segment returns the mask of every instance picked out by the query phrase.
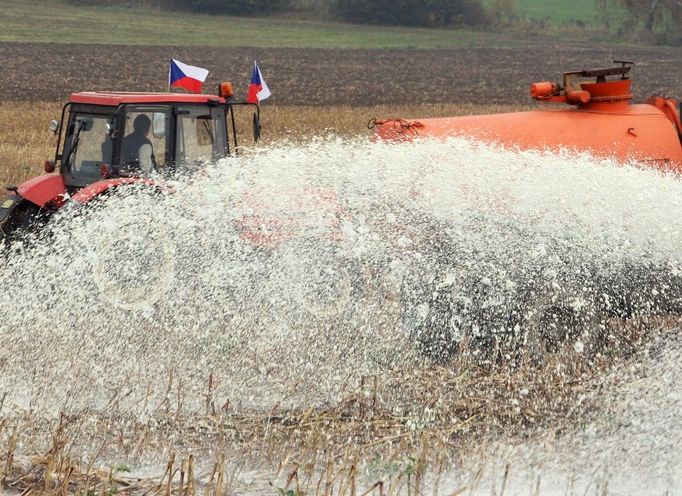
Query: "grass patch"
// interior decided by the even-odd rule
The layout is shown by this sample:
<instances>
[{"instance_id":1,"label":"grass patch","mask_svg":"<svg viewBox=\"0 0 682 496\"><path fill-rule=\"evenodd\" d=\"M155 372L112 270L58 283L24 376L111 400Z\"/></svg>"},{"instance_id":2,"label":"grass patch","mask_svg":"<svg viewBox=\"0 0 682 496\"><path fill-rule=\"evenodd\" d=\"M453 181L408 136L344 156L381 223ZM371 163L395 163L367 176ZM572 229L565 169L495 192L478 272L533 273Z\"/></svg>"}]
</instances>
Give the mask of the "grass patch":
<instances>
[{"instance_id":1,"label":"grass patch","mask_svg":"<svg viewBox=\"0 0 682 496\"><path fill-rule=\"evenodd\" d=\"M579 26L590 27L594 29L603 29L603 23L602 14L599 10L595 0L582 0L550 2L543 0L513 0L513 5L519 18L535 21L544 21L556 26ZM621 19L622 12L612 7L610 8L617 17L612 24L618 24ZM489 8L494 8L495 0L483 0L484 5Z\"/></svg>"},{"instance_id":2,"label":"grass patch","mask_svg":"<svg viewBox=\"0 0 682 496\"><path fill-rule=\"evenodd\" d=\"M248 18L218 15L194 14L135 8L77 6L61 0L3 0L0 4L0 42L32 42L186 46L328 48L367 49L402 48L444 48L488 46L522 46L534 43L527 33L508 33L488 32L459 29L437 29L367 26L286 18ZM518 4L519 15L542 19L548 16L558 23L574 19L588 20L593 18L590 7L594 0L579 0L575 3L561 2L559 6L550 6L538 0L527 0ZM561 33L562 42L568 37L577 42L600 34L581 30L576 32ZM546 38L548 34L535 31L534 37Z\"/></svg>"},{"instance_id":3,"label":"grass patch","mask_svg":"<svg viewBox=\"0 0 682 496\"><path fill-rule=\"evenodd\" d=\"M515 0L515 5L516 11L519 17L537 20L547 20L553 24L558 24L575 23L575 21L584 22L586 25L601 24L595 0L581 0L553 2L549 2L542 0ZM486 4L491 5L493 0L487 0Z\"/></svg>"},{"instance_id":4,"label":"grass patch","mask_svg":"<svg viewBox=\"0 0 682 496\"><path fill-rule=\"evenodd\" d=\"M250 18L157 11L147 9L77 6L58 0L35 1L3 0L0 6L0 42L48 42L141 45L287 47L346 48L433 48L487 45L493 43L500 44L500 36L492 33L481 33L470 31L365 26L274 18Z\"/></svg>"},{"instance_id":5,"label":"grass patch","mask_svg":"<svg viewBox=\"0 0 682 496\"><path fill-rule=\"evenodd\" d=\"M600 13L598 12L596 4L594 0L579 0L556 2L549 2L542 0L517 0L517 13L522 17L527 17L533 19L547 19L551 22L557 24L575 23L577 21L585 23L585 25L601 25Z\"/></svg>"}]
</instances>

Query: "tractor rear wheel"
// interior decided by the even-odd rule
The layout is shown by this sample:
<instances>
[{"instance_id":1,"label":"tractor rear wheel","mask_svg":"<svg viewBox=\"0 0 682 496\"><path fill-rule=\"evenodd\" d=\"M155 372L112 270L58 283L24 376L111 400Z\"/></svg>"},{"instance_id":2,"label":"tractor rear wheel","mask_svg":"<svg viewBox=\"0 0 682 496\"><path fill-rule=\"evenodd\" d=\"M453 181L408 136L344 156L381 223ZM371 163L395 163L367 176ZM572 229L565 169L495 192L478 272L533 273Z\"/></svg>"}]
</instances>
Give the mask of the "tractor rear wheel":
<instances>
[{"instance_id":1,"label":"tractor rear wheel","mask_svg":"<svg viewBox=\"0 0 682 496\"><path fill-rule=\"evenodd\" d=\"M125 186L110 191L95 200L83 210L85 221L97 226L97 230L89 241L88 249L93 260L92 273L93 279L102 300L122 309L135 310L152 308L176 281L177 249L171 227L164 222L169 204L164 192L152 188L135 186Z\"/></svg>"}]
</instances>

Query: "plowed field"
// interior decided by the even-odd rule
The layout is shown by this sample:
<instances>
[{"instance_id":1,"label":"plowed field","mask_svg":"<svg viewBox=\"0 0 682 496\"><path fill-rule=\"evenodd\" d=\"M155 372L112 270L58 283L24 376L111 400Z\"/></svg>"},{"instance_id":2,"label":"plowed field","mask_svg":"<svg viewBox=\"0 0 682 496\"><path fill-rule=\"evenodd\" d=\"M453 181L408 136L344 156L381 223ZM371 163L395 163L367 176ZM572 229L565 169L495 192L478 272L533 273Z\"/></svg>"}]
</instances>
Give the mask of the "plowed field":
<instances>
[{"instance_id":1,"label":"plowed field","mask_svg":"<svg viewBox=\"0 0 682 496\"><path fill-rule=\"evenodd\" d=\"M244 96L254 58L259 60L265 77L273 92L272 103L285 104L337 105L341 104L362 105L404 103L477 103L520 104L528 102L528 83L537 80L559 80L562 71L609 65L614 58L636 61L634 74L636 96L641 98L656 93L675 95L682 93L682 51L674 48L648 47L597 48L569 46L537 46L506 48L471 48L432 50L356 50L189 47L156 47L61 44L0 43L0 100L65 100L71 91L90 90L163 91L167 82L168 59L172 57L210 70L209 83L211 88L222 79L233 80L239 96Z\"/></svg>"}]
</instances>

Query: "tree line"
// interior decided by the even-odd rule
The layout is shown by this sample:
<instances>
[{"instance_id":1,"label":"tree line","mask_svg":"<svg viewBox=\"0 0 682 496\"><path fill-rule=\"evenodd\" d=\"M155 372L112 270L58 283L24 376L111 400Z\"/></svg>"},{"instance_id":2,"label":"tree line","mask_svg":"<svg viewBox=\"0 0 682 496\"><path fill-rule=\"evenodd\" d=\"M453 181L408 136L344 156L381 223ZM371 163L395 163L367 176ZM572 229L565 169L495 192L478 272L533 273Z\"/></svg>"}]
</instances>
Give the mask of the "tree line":
<instances>
[{"instance_id":1,"label":"tree line","mask_svg":"<svg viewBox=\"0 0 682 496\"><path fill-rule=\"evenodd\" d=\"M615 9L621 9L625 14L625 18L618 30L622 37L634 37L643 38L647 41L659 43L682 44L682 0L596 0L597 7L601 11L603 20L606 27L612 27Z\"/></svg>"},{"instance_id":2,"label":"tree line","mask_svg":"<svg viewBox=\"0 0 682 496\"><path fill-rule=\"evenodd\" d=\"M207 13L251 16L281 13L301 13L313 18L355 23L433 27L476 26L484 26L487 21L486 12L480 0L68 0L81 5L138 6Z\"/></svg>"},{"instance_id":3,"label":"tree line","mask_svg":"<svg viewBox=\"0 0 682 496\"><path fill-rule=\"evenodd\" d=\"M521 24L516 13L516 0L490 0L487 10L481 0L68 0L73 3L94 5L141 6L175 10L209 13L252 16L282 13L296 13L312 18L367 24L436 27L448 27L467 26L483 28L490 27L514 27L514 23ZM651 42L682 43L682 0L595 0L597 17L600 13L604 27L617 29L624 38L643 38Z\"/></svg>"}]
</instances>

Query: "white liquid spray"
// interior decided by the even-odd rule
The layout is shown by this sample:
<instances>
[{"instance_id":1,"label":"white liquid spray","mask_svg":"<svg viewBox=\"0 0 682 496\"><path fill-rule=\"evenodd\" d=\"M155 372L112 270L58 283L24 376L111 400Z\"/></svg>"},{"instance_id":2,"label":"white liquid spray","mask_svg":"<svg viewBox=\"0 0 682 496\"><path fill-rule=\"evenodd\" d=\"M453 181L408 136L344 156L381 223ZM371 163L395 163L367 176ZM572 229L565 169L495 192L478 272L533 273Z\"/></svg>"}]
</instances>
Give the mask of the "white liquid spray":
<instances>
[{"instance_id":1,"label":"white liquid spray","mask_svg":"<svg viewBox=\"0 0 682 496\"><path fill-rule=\"evenodd\" d=\"M48 235L6 261L0 273L0 391L7 394L2 415L10 415L11 408L31 409L46 417L87 412L124 413L139 419L153 418L164 404L176 403L179 415L203 411L207 374L220 378L212 392L223 403L239 409L298 408L338 402L346 386L362 377L447 360L463 339L471 339L473 352L488 360L492 347L508 343L510 350L532 350L567 340L579 350L602 338L609 319L681 310L682 182L672 176L581 155L505 151L458 139L400 144L325 139L301 145L282 144L223 161L190 178L167 182L170 191L133 191L112 195L99 205L66 211L52 220ZM655 404L680 411L677 353L668 353L653 367L651 382L659 375L670 388L650 388L644 381L623 394L637 396L642 388L653 394L648 402L630 401L621 414L631 422L604 433L604 441L616 446L632 432L634 456L651 456L663 427L668 441L680 442L679 427L668 422L672 414L650 415ZM672 485L679 484L679 456L659 469ZM182 400L167 388L169 372L184 385Z\"/></svg>"}]
</instances>

